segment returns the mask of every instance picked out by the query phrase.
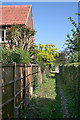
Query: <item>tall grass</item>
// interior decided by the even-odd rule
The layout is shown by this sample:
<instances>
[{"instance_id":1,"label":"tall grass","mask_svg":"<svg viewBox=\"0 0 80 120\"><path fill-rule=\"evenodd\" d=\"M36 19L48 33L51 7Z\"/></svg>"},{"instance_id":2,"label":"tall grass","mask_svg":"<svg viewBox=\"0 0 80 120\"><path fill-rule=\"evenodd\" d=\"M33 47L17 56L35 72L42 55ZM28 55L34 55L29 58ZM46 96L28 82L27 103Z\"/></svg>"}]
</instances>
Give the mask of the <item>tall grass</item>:
<instances>
[{"instance_id":1,"label":"tall grass","mask_svg":"<svg viewBox=\"0 0 80 120\"><path fill-rule=\"evenodd\" d=\"M78 97L79 91L78 87L79 89L79 83L78 85L79 81L79 70L78 72L79 68L78 70L79 64L77 63L75 64L67 64L63 66L60 66L60 73L59 78L61 82L61 85L63 89L64 94L67 100L68 105L68 109L70 118L75 118L79 117L79 111L78 106L79 102L78 99L79 95Z\"/></svg>"}]
</instances>

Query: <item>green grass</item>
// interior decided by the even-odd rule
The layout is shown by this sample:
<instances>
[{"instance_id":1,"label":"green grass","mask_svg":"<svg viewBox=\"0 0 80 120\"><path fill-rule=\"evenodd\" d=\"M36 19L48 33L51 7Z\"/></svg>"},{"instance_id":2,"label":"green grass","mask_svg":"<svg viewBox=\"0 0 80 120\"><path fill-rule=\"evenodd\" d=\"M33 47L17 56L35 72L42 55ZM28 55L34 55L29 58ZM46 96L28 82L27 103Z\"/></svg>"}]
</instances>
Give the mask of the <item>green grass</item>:
<instances>
[{"instance_id":1,"label":"green grass","mask_svg":"<svg viewBox=\"0 0 80 120\"><path fill-rule=\"evenodd\" d=\"M46 77L42 78L45 79L43 83L42 85L41 83L41 86L35 90L35 94L34 92L32 99L30 101L28 106L26 110L24 111L23 112L21 116L21 118L62 118L61 102L60 96L59 96L56 84L55 75L53 74L49 74L51 75L47 78Z\"/></svg>"},{"instance_id":2,"label":"green grass","mask_svg":"<svg viewBox=\"0 0 80 120\"><path fill-rule=\"evenodd\" d=\"M69 113L69 118L78 118L78 104L77 104L77 101L75 100L75 97L73 97L73 95L72 95L72 91L71 91L68 89L68 86L63 82L63 79L61 75L58 75L58 77L61 81L60 81L61 82L61 87L63 91L63 93L65 97L66 98L67 104L68 105L68 113ZM74 91L73 91L74 92Z\"/></svg>"}]
</instances>

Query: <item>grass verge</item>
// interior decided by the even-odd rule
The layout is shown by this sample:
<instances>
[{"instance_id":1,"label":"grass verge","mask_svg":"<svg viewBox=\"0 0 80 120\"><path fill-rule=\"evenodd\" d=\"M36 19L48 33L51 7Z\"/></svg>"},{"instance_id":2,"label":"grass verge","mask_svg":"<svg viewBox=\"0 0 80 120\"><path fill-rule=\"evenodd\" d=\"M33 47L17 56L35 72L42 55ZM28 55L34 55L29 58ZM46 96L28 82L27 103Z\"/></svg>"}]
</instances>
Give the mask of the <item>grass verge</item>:
<instances>
[{"instance_id":1,"label":"grass verge","mask_svg":"<svg viewBox=\"0 0 80 120\"><path fill-rule=\"evenodd\" d=\"M65 83L66 82L62 82L64 81L62 76L59 74L57 77L59 78L61 85L61 87L63 91L64 96L65 96L68 108L69 118L78 118L78 107L77 100L76 102L74 95L73 97L72 93L68 87ZM73 92L74 92L74 91L73 90Z\"/></svg>"},{"instance_id":2,"label":"grass verge","mask_svg":"<svg viewBox=\"0 0 80 120\"><path fill-rule=\"evenodd\" d=\"M24 111L23 112L21 116L21 118L62 118L61 102L61 100L57 89L55 77L55 74L50 74L48 78L44 77L43 80L44 78L43 82L44 81L42 85L41 83L41 86L35 90L35 94L34 92L32 99L30 101L28 106L26 110Z\"/></svg>"}]
</instances>

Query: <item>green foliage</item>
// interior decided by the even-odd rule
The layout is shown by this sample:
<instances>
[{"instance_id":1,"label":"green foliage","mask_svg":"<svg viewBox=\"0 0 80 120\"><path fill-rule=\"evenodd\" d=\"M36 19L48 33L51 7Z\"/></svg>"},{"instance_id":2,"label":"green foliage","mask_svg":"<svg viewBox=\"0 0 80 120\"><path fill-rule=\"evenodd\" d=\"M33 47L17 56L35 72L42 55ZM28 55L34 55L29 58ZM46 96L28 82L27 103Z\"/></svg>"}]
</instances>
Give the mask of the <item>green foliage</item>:
<instances>
[{"instance_id":1,"label":"green foliage","mask_svg":"<svg viewBox=\"0 0 80 120\"><path fill-rule=\"evenodd\" d=\"M2 46L0 53L1 51L0 61L4 63L10 63L14 62L22 64L27 64L31 61L30 54L28 51L25 51L20 48L18 49L13 50L4 48Z\"/></svg>"},{"instance_id":2,"label":"green foliage","mask_svg":"<svg viewBox=\"0 0 80 120\"><path fill-rule=\"evenodd\" d=\"M1 55L0 61L3 62L10 63L14 62L22 64L27 64L31 62L31 58L34 53L34 48L33 41L29 40L30 38L30 37L34 36L35 32L36 31L29 29L31 28L28 28L24 25L13 25L10 27L8 27L7 31L7 35L6 39L8 40L9 47L8 49L3 46L1 46L1 52L0 50L2 57Z\"/></svg>"},{"instance_id":3,"label":"green foliage","mask_svg":"<svg viewBox=\"0 0 80 120\"><path fill-rule=\"evenodd\" d=\"M55 56L58 56L57 48L55 48L55 45L51 44L47 44L45 45L39 44L39 46L35 46L35 52L36 50L35 55L34 57L36 62L41 66L42 70L42 72L45 71L47 63L48 64L53 64L55 60Z\"/></svg>"},{"instance_id":4,"label":"green foliage","mask_svg":"<svg viewBox=\"0 0 80 120\"><path fill-rule=\"evenodd\" d=\"M41 84L40 88L36 89L35 94L33 94L33 97L30 101L28 106L26 110L24 110L21 116L21 119L30 119L28 118L34 119L38 118L39 119L55 119L62 118L61 104L61 100L58 92L55 79L53 79L54 75L51 75L51 79L50 76L47 78L47 81L46 80L43 80L47 82L43 82L45 83Z\"/></svg>"},{"instance_id":5,"label":"green foliage","mask_svg":"<svg viewBox=\"0 0 80 120\"><path fill-rule=\"evenodd\" d=\"M16 51L12 51L10 49L8 52L7 61L8 63L17 62L15 63L20 63L20 54L16 53Z\"/></svg>"},{"instance_id":6,"label":"green foliage","mask_svg":"<svg viewBox=\"0 0 80 120\"><path fill-rule=\"evenodd\" d=\"M39 87L38 80L38 75L36 75L34 76L33 89L34 94L35 92L35 90Z\"/></svg>"},{"instance_id":7,"label":"green foliage","mask_svg":"<svg viewBox=\"0 0 80 120\"><path fill-rule=\"evenodd\" d=\"M30 38L30 37L34 36L35 32L36 31L29 29L31 28L28 28L24 25L13 25L10 27L8 27L7 32L7 37L6 37L10 46L11 49L14 49L14 46L18 48L22 48L23 50L26 49L28 50L30 46L31 42L34 42L29 40Z\"/></svg>"},{"instance_id":8,"label":"green foliage","mask_svg":"<svg viewBox=\"0 0 80 120\"><path fill-rule=\"evenodd\" d=\"M63 66L60 66L60 70L59 79L61 80L61 84L64 92L64 94L67 100L68 107L69 113L69 117L72 118L78 117L78 103L79 105L78 100L78 96L79 98L78 94L79 90L78 91L79 87L78 89L79 85L79 80L78 82L79 78L79 75L78 77L79 72L78 69L79 71L78 66L79 68L79 63L73 64L75 63L70 63L72 64L65 64L63 68Z\"/></svg>"},{"instance_id":9,"label":"green foliage","mask_svg":"<svg viewBox=\"0 0 80 120\"><path fill-rule=\"evenodd\" d=\"M55 65L52 66L52 71L55 71Z\"/></svg>"},{"instance_id":10,"label":"green foliage","mask_svg":"<svg viewBox=\"0 0 80 120\"><path fill-rule=\"evenodd\" d=\"M3 62L8 62L8 58L9 54L7 49L5 48L2 47L4 46L0 46L0 55L1 53L0 57L0 61Z\"/></svg>"},{"instance_id":11,"label":"green foliage","mask_svg":"<svg viewBox=\"0 0 80 120\"><path fill-rule=\"evenodd\" d=\"M62 51L59 53L59 56L57 56L55 61L54 62L55 67L56 66L63 65L70 62L71 59L68 55L68 54L69 53L66 49Z\"/></svg>"},{"instance_id":12,"label":"green foliage","mask_svg":"<svg viewBox=\"0 0 80 120\"><path fill-rule=\"evenodd\" d=\"M58 55L57 48L54 48L56 47L52 44L46 44L45 46L41 44L39 44L39 48L37 48L37 54L36 61L42 61L46 63L50 63L54 61L55 60L55 56Z\"/></svg>"},{"instance_id":13,"label":"green foliage","mask_svg":"<svg viewBox=\"0 0 80 120\"><path fill-rule=\"evenodd\" d=\"M26 64L27 64L31 61L30 54L28 51L23 50L20 48L21 49L17 49L15 52L20 55L20 59L19 63Z\"/></svg>"},{"instance_id":14,"label":"green foliage","mask_svg":"<svg viewBox=\"0 0 80 120\"><path fill-rule=\"evenodd\" d=\"M72 20L72 18L70 17L68 18L71 22L75 28L75 30L73 29L71 30L72 31L72 37L71 38L69 34L67 35L66 43L65 43L67 45L67 49L68 49L69 53L70 56L73 56L72 59L74 58L75 55L77 57L77 52L80 52L80 29L79 30L80 22L79 25L78 25L74 22L74 20ZM78 57L78 62L80 60L80 57ZM80 14L76 14L80 16ZM74 61L75 61L75 58ZM78 51L76 52L76 51ZM75 53L74 53L75 52ZM73 61L73 60L72 60Z\"/></svg>"},{"instance_id":15,"label":"green foliage","mask_svg":"<svg viewBox=\"0 0 80 120\"><path fill-rule=\"evenodd\" d=\"M73 53L72 58L72 62L78 62L78 52L77 51Z\"/></svg>"},{"instance_id":16,"label":"green foliage","mask_svg":"<svg viewBox=\"0 0 80 120\"><path fill-rule=\"evenodd\" d=\"M47 79L47 76L44 74L42 74L42 83L46 83Z\"/></svg>"}]
</instances>

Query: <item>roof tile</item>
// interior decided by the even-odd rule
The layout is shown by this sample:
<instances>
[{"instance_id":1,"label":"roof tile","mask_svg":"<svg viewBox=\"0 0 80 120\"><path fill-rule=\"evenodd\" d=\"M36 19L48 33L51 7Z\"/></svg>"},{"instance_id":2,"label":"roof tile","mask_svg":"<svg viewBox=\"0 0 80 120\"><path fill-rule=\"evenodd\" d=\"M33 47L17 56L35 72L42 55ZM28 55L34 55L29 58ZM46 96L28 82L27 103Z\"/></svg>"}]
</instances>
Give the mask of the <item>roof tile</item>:
<instances>
[{"instance_id":1,"label":"roof tile","mask_svg":"<svg viewBox=\"0 0 80 120\"><path fill-rule=\"evenodd\" d=\"M19 24L25 24L29 11L29 10L31 6L32 5L12 5L10 6L0 6L0 17L1 15L0 20L0 25L6 25Z\"/></svg>"}]
</instances>

